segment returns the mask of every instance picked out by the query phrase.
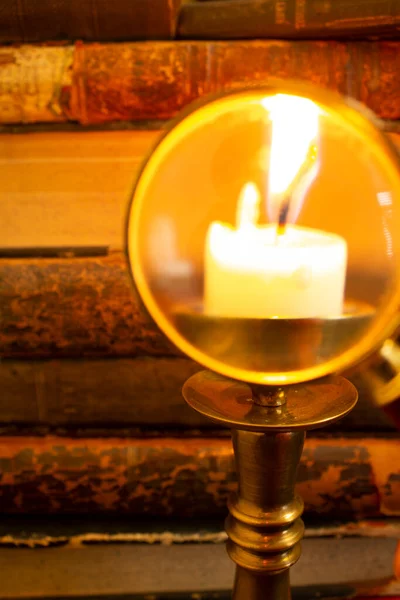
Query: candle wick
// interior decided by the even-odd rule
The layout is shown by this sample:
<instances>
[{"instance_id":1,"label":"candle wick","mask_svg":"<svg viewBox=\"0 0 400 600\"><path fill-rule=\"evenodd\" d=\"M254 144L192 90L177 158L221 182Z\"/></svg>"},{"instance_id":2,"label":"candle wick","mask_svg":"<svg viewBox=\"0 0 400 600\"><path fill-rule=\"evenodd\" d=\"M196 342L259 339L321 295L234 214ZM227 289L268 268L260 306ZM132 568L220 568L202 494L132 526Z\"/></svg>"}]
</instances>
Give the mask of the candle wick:
<instances>
[{"instance_id":1,"label":"candle wick","mask_svg":"<svg viewBox=\"0 0 400 600\"><path fill-rule=\"evenodd\" d=\"M278 217L277 232L277 236L282 236L285 232L287 223L290 204L290 199L289 194L282 202L280 208Z\"/></svg>"},{"instance_id":2,"label":"candle wick","mask_svg":"<svg viewBox=\"0 0 400 600\"><path fill-rule=\"evenodd\" d=\"M284 235L286 228L286 224L284 223L285 224L278 223L277 228L277 234L278 238L279 238Z\"/></svg>"},{"instance_id":3,"label":"candle wick","mask_svg":"<svg viewBox=\"0 0 400 600\"><path fill-rule=\"evenodd\" d=\"M291 207L291 200L296 190L301 185L304 178L310 171L310 170L317 160L317 147L314 141L310 143L310 144L305 158L292 182L285 191L282 199L279 205L279 212L278 216L277 233L278 239L285 233L289 215L289 211Z\"/></svg>"}]
</instances>

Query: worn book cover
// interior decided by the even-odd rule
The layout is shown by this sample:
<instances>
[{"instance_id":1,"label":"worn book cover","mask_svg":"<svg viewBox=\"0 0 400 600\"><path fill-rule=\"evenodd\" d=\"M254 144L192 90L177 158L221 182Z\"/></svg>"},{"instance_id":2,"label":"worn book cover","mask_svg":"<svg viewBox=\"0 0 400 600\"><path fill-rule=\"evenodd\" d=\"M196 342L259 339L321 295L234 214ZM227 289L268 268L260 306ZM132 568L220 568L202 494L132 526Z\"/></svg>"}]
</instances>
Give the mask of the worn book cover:
<instances>
[{"instance_id":1,"label":"worn book cover","mask_svg":"<svg viewBox=\"0 0 400 600\"><path fill-rule=\"evenodd\" d=\"M0 124L74 122L86 125L120 121L151 122L170 119L181 109L197 98L213 93L267 82L270 77L299 79L332 89L362 102L382 119L395 120L400 119L399 68L397 58L400 42L274 41L253 40L249 41L212 41L150 42L98 44L80 43L58 47L26 45L0 48Z\"/></svg>"}]
</instances>

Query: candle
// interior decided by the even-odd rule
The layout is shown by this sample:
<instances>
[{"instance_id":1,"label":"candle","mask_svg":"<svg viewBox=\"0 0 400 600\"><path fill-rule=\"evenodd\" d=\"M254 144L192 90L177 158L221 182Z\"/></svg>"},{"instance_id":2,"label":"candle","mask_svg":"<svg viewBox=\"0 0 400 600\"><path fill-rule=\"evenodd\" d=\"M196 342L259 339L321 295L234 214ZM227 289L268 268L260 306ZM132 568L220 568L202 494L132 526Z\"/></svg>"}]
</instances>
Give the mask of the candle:
<instances>
[{"instance_id":1,"label":"candle","mask_svg":"<svg viewBox=\"0 0 400 600\"><path fill-rule=\"evenodd\" d=\"M339 236L317 230L291 225L287 226L283 235L278 235L276 225L252 226L246 221L237 228L224 223L212 222L207 235L205 265L205 312L209 315L231 317L263 318L280 317L284 318L337 316L342 312L347 254L346 242Z\"/></svg>"},{"instance_id":2,"label":"candle","mask_svg":"<svg viewBox=\"0 0 400 600\"><path fill-rule=\"evenodd\" d=\"M335 316L342 314L347 260L347 245L344 239L335 234L291 224L287 221L296 219L308 188L318 172L315 142L318 126L318 109L310 100L289 96L276 96L267 99L266 104L273 124L269 177L269 201L268 212L274 224L258 225L260 198L259 191L253 183L245 184L238 199L236 227L222 222L212 222L207 233L205 252L205 280L204 307L206 314L212 316L244 318L309 318ZM292 128L300 122L300 126Z\"/></svg>"}]
</instances>

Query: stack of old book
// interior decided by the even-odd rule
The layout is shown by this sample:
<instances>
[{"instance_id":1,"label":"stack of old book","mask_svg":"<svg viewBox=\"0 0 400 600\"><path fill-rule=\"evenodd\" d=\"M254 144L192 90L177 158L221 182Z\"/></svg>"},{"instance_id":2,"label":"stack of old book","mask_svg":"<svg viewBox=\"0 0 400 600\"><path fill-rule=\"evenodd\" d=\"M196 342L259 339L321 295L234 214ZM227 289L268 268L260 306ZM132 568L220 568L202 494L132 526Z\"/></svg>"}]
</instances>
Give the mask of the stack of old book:
<instances>
[{"instance_id":1,"label":"stack of old book","mask_svg":"<svg viewBox=\"0 0 400 600\"><path fill-rule=\"evenodd\" d=\"M141 162L167 121L188 103L202 95L275 76L302 78L358 99L376 113L395 142L400 142L400 2L383 0L59 0L0 0L0 512L0 563L2 571L0 598L102 596L167 597L227 598L234 570L224 552L223 520L227 496L236 484L229 436L187 408L181 397L181 385L199 367L177 353L144 314L130 283L124 252L124 220L131 187ZM305 501L307 530L302 561L292 570L296 596L400 595L400 555L395 559L400 526L400 440L394 423L371 401L371 392L358 374L354 381L362 386L357 410L333 429L308 437L297 484Z\"/></svg>"}]
</instances>

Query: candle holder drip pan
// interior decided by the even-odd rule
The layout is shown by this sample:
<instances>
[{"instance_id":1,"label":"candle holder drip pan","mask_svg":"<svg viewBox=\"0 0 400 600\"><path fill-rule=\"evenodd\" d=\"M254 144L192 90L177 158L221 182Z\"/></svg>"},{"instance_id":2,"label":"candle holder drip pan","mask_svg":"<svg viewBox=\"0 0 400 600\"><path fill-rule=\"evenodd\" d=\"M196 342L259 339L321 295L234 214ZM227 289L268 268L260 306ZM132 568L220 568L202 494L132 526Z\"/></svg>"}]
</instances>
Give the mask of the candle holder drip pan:
<instances>
[{"instance_id":1,"label":"candle holder drip pan","mask_svg":"<svg viewBox=\"0 0 400 600\"><path fill-rule=\"evenodd\" d=\"M194 302L181 308L176 308L173 314L173 322L178 332L200 351L229 366L252 371L279 372L287 372L310 368L338 356L358 341L370 324L375 314L374 308L365 303L356 301L346 301L342 315L323 318L230 318L205 315L201 302Z\"/></svg>"}]
</instances>

